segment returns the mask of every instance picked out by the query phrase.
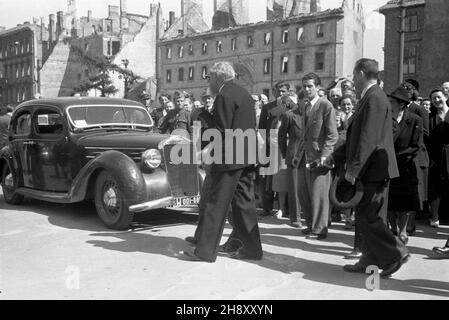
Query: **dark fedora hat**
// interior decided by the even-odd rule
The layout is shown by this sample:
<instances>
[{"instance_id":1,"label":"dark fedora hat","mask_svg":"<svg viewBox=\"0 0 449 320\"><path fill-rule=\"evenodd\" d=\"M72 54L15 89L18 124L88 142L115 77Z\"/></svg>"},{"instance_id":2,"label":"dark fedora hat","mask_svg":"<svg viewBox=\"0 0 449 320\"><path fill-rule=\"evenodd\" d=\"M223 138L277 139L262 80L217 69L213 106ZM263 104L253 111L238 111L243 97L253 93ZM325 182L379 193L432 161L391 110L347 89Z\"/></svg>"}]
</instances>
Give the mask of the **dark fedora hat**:
<instances>
[{"instance_id":1,"label":"dark fedora hat","mask_svg":"<svg viewBox=\"0 0 449 320\"><path fill-rule=\"evenodd\" d=\"M420 87L420 86L418 81L413 79L408 79L404 82L411 84L418 92Z\"/></svg>"},{"instance_id":2,"label":"dark fedora hat","mask_svg":"<svg viewBox=\"0 0 449 320\"><path fill-rule=\"evenodd\" d=\"M390 97L406 103L409 104L410 102L408 91L403 87L401 86L397 87L392 93L387 96Z\"/></svg>"}]
</instances>

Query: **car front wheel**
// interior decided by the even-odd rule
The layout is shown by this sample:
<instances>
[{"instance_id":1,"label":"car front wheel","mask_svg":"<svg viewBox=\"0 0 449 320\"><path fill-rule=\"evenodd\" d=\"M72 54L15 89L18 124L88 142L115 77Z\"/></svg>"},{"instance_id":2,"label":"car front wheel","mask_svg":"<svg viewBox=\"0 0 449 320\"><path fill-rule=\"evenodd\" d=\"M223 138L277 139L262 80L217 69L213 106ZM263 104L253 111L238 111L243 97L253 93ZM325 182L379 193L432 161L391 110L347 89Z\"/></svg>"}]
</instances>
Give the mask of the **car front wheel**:
<instances>
[{"instance_id":1,"label":"car front wheel","mask_svg":"<svg viewBox=\"0 0 449 320\"><path fill-rule=\"evenodd\" d=\"M114 177L108 171L102 171L99 175L96 181L95 190L95 202L96 210L100 218L107 227L116 230L123 230L128 228L132 222L135 215L127 209L129 208L127 201L124 198L123 193Z\"/></svg>"},{"instance_id":2,"label":"car front wheel","mask_svg":"<svg viewBox=\"0 0 449 320\"><path fill-rule=\"evenodd\" d=\"M7 203L13 205L20 205L24 198L24 196L16 193L17 183L17 182L16 178L12 172L8 163L6 163L3 169L1 182L2 184L4 198Z\"/></svg>"}]
</instances>

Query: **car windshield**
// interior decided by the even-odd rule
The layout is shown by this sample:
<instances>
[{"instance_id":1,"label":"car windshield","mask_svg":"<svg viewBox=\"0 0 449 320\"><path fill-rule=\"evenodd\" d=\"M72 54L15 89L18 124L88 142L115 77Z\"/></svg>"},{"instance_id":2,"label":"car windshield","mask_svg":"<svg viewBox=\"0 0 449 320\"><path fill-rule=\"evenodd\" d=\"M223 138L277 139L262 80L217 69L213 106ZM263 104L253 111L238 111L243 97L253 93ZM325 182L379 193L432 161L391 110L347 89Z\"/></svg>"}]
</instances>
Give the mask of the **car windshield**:
<instances>
[{"instance_id":1,"label":"car windshield","mask_svg":"<svg viewBox=\"0 0 449 320\"><path fill-rule=\"evenodd\" d=\"M145 108L136 106L119 106L94 105L90 106L73 106L68 108L67 111L70 121L74 128L83 129L105 128L112 127L132 128L136 127L149 128L153 126L153 122L148 112Z\"/></svg>"}]
</instances>

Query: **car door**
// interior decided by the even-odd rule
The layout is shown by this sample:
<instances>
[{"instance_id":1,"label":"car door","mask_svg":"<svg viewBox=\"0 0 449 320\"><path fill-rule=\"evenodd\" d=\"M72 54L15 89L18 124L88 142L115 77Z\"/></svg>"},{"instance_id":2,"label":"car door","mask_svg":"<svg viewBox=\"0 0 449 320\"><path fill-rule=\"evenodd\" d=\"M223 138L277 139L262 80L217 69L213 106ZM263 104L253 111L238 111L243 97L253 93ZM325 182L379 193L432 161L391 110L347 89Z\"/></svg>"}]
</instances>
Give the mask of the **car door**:
<instances>
[{"instance_id":1,"label":"car door","mask_svg":"<svg viewBox=\"0 0 449 320\"><path fill-rule=\"evenodd\" d=\"M31 108L26 109L18 110L11 121L12 131L12 139L11 144L13 149L14 159L14 164L18 176L19 186L33 188L31 161L30 154L29 156L32 131L31 119L32 117Z\"/></svg>"},{"instance_id":2,"label":"car door","mask_svg":"<svg viewBox=\"0 0 449 320\"><path fill-rule=\"evenodd\" d=\"M29 153L31 160L33 187L38 190L53 192L67 192L71 183L70 164L69 162L67 138L67 127L64 120L64 116L58 108L49 106L36 106L32 117L33 123L33 142L29 147Z\"/></svg>"}]
</instances>

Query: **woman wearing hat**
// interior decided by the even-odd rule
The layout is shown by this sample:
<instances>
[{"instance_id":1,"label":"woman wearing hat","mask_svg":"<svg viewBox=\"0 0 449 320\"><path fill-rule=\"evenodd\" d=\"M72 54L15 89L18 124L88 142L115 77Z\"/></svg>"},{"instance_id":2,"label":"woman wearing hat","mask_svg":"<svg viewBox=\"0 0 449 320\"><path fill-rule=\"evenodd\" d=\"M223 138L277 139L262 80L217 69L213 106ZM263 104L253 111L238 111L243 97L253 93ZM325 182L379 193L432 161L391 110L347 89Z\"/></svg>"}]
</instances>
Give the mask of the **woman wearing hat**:
<instances>
[{"instance_id":1,"label":"woman wearing hat","mask_svg":"<svg viewBox=\"0 0 449 320\"><path fill-rule=\"evenodd\" d=\"M398 234L401 241L406 245L408 241L408 236L406 231L409 218L413 213L420 209L418 190L418 177L416 161L418 160L417 155L423 142L423 122L421 118L407 110L407 107L410 102L407 90L402 87L398 87L395 91L388 95L392 109L392 115L396 122L396 131L394 134L394 144L400 177L391 180L389 195L388 212L388 217L393 233Z\"/></svg>"}]
</instances>

